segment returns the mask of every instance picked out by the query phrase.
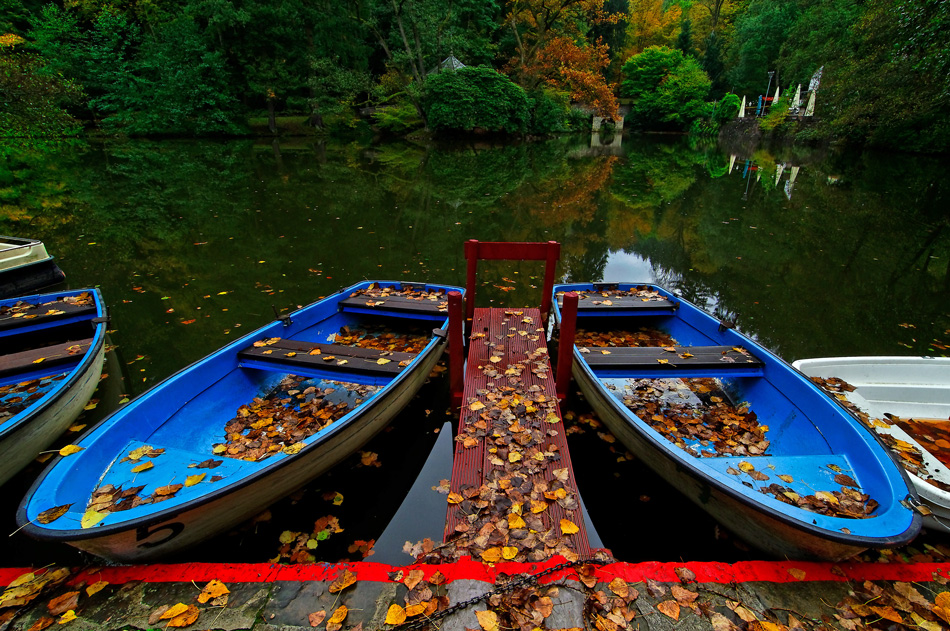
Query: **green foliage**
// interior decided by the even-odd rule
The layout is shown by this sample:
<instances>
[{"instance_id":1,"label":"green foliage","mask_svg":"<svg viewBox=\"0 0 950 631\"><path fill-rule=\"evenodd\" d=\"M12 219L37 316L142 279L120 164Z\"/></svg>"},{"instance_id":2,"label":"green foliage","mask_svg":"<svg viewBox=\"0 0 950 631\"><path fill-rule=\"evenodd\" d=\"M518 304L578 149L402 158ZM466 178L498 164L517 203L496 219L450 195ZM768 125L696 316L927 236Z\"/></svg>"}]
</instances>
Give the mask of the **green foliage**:
<instances>
[{"instance_id":1,"label":"green foliage","mask_svg":"<svg viewBox=\"0 0 950 631\"><path fill-rule=\"evenodd\" d=\"M423 121L413 103L407 99L401 98L383 107L378 107L372 115L377 126L382 130L396 134L404 134L423 126Z\"/></svg>"},{"instance_id":2,"label":"green foliage","mask_svg":"<svg viewBox=\"0 0 950 631\"><path fill-rule=\"evenodd\" d=\"M477 67L430 75L426 83L427 94L424 103L427 121L433 130L471 131L477 129L518 133L526 131L530 120L529 102L524 90L506 77L491 68Z\"/></svg>"},{"instance_id":3,"label":"green foliage","mask_svg":"<svg viewBox=\"0 0 950 631\"><path fill-rule=\"evenodd\" d=\"M833 66L836 60L850 57L855 43L855 28L862 15L864 3L857 0L805 0L800 3L800 13L789 29L787 38L781 47L777 65L783 85L794 85L800 83L806 88L811 77L818 68L829 64Z\"/></svg>"},{"instance_id":4,"label":"green foliage","mask_svg":"<svg viewBox=\"0 0 950 631\"><path fill-rule=\"evenodd\" d=\"M714 116L715 120L720 123L724 123L737 117L741 104L741 100L738 95L732 93L728 93L720 100L716 108Z\"/></svg>"},{"instance_id":5,"label":"green foliage","mask_svg":"<svg viewBox=\"0 0 950 631\"><path fill-rule=\"evenodd\" d=\"M237 133L242 131L235 122L236 102L229 92L227 72L222 55L210 50L193 20L184 17L162 26L146 39L132 69L106 98L99 99L97 103L106 116L103 122L109 128L135 134L201 135L206 134Z\"/></svg>"},{"instance_id":6,"label":"green foliage","mask_svg":"<svg viewBox=\"0 0 950 631\"><path fill-rule=\"evenodd\" d=\"M779 100L772 103L767 114L759 120L759 129L767 133L773 131L785 122L788 115L790 103L790 98L787 93L779 98Z\"/></svg>"},{"instance_id":7,"label":"green foliage","mask_svg":"<svg viewBox=\"0 0 950 631\"><path fill-rule=\"evenodd\" d=\"M570 111L570 99L568 94L548 88L541 88L531 91L528 95L531 108L531 119L529 130L532 133L542 134L568 131L570 127L569 117Z\"/></svg>"},{"instance_id":8,"label":"green foliage","mask_svg":"<svg viewBox=\"0 0 950 631\"><path fill-rule=\"evenodd\" d=\"M47 71L44 60L36 55L15 50L16 45L0 44L0 102L4 103L0 111L0 138L50 138L75 135L80 131L80 124L62 108L78 100L82 91L73 83Z\"/></svg>"},{"instance_id":9,"label":"green foliage","mask_svg":"<svg viewBox=\"0 0 950 631\"><path fill-rule=\"evenodd\" d=\"M745 12L736 20L734 42L730 55L732 68L727 74L733 91L742 94L748 94L752 98L768 90L769 80L768 72L775 69L780 49L798 14L798 5L794 2L775 2L771 0L751 0ZM781 77L771 83L773 88Z\"/></svg>"},{"instance_id":10,"label":"green foliage","mask_svg":"<svg viewBox=\"0 0 950 631\"><path fill-rule=\"evenodd\" d=\"M653 46L632 57L624 64L623 71L625 78L621 84L621 96L633 99L630 118L633 123L647 127L665 127L685 130L693 120L703 116L706 107L705 99L710 89L711 82L694 57L684 55L681 51L659 46Z\"/></svg>"}]
</instances>

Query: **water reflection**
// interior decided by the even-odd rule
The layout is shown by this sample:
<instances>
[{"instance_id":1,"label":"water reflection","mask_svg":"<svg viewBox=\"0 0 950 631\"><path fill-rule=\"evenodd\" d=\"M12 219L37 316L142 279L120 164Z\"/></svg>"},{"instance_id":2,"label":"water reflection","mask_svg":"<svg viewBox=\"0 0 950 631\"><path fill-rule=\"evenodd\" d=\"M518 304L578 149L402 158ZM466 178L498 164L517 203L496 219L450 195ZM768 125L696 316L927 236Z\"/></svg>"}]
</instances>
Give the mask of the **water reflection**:
<instances>
[{"instance_id":1,"label":"water reflection","mask_svg":"<svg viewBox=\"0 0 950 631\"><path fill-rule=\"evenodd\" d=\"M365 278L424 280L464 284L464 240L560 241L562 281L657 281L741 328L788 361L807 356L885 354L946 354L950 340L948 162L924 157L837 153L805 148L721 147L711 141L617 135L612 138L580 138L510 145L475 142L457 146L425 146L404 142L375 145L307 141L257 144L249 141L114 141L61 148L0 146L0 233L41 238L55 255L71 287L98 285L109 303L123 395L131 396L281 312ZM539 303L541 265L528 262L480 267L479 304L526 305ZM601 469L597 439L581 444L592 470ZM378 537L386 523L359 531L362 539ZM426 418L441 420L445 418L445 409L427 406ZM428 452L421 449L410 469L419 471ZM587 500L593 518L610 513ZM373 503L372 497L348 490L346 496ZM624 463L608 474L631 475ZM338 491L347 475L341 473L332 484ZM371 519L353 508L352 519Z\"/></svg>"}]
</instances>

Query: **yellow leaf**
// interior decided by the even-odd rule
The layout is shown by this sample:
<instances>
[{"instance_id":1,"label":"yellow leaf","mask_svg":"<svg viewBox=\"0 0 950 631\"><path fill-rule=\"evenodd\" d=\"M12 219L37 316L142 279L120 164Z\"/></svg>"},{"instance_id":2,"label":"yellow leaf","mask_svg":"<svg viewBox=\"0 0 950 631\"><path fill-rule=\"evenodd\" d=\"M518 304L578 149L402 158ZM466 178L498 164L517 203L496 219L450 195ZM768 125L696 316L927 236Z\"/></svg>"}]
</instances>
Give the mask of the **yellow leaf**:
<instances>
[{"instance_id":1,"label":"yellow leaf","mask_svg":"<svg viewBox=\"0 0 950 631\"><path fill-rule=\"evenodd\" d=\"M470 404L469 409L472 411L476 411L486 408L485 404L480 401L475 401Z\"/></svg>"},{"instance_id":2,"label":"yellow leaf","mask_svg":"<svg viewBox=\"0 0 950 631\"><path fill-rule=\"evenodd\" d=\"M42 362L45 361L45 358L39 358L35 360L31 363L37 364Z\"/></svg>"},{"instance_id":3,"label":"yellow leaf","mask_svg":"<svg viewBox=\"0 0 950 631\"><path fill-rule=\"evenodd\" d=\"M796 568L792 568L788 570L788 573L798 580L804 580L805 576L806 576L806 572L800 569Z\"/></svg>"},{"instance_id":4,"label":"yellow leaf","mask_svg":"<svg viewBox=\"0 0 950 631\"><path fill-rule=\"evenodd\" d=\"M213 454L218 455L223 454L227 449L227 445L219 443L214 445L212 450Z\"/></svg>"},{"instance_id":5,"label":"yellow leaf","mask_svg":"<svg viewBox=\"0 0 950 631\"><path fill-rule=\"evenodd\" d=\"M509 513L507 517L509 529L518 529L526 527L526 523L520 515L513 513Z\"/></svg>"},{"instance_id":6,"label":"yellow leaf","mask_svg":"<svg viewBox=\"0 0 950 631\"><path fill-rule=\"evenodd\" d=\"M58 451L61 456L68 456L80 452L85 448L77 445L70 444L63 447Z\"/></svg>"},{"instance_id":7,"label":"yellow leaf","mask_svg":"<svg viewBox=\"0 0 950 631\"><path fill-rule=\"evenodd\" d=\"M197 619L200 613L198 609L195 605L188 605L185 611L171 618L166 626L176 628L187 627L194 623Z\"/></svg>"},{"instance_id":8,"label":"yellow leaf","mask_svg":"<svg viewBox=\"0 0 950 631\"><path fill-rule=\"evenodd\" d=\"M783 481L787 483L792 483L794 479L792 476L785 474L779 474L778 477Z\"/></svg>"},{"instance_id":9,"label":"yellow leaf","mask_svg":"<svg viewBox=\"0 0 950 631\"><path fill-rule=\"evenodd\" d=\"M186 477L185 484L186 487L190 487L195 485L199 483L206 477L207 473L200 473L202 474L197 474Z\"/></svg>"},{"instance_id":10,"label":"yellow leaf","mask_svg":"<svg viewBox=\"0 0 950 631\"><path fill-rule=\"evenodd\" d=\"M460 494L456 492L450 492L448 496L448 504L458 504L462 502L464 498Z\"/></svg>"},{"instance_id":11,"label":"yellow leaf","mask_svg":"<svg viewBox=\"0 0 950 631\"><path fill-rule=\"evenodd\" d=\"M428 602L422 602L414 605L408 605L405 610L407 617L412 617L420 614L426 611L428 606Z\"/></svg>"},{"instance_id":12,"label":"yellow leaf","mask_svg":"<svg viewBox=\"0 0 950 631\"><path fill-rule=\"evenodd\" d=\"M903 620L901 616L893 607L887 606L886 607L870 606L869 608L879 616L883 618L899 624L903 624Z\"/></svg>"},{"instance_id":13,"label":"yellow leaf","mask_svg":"<svg viewBox=\"0 0 950 631\"><path fill-rule=\"evenodd\" d=\"M738 466L740 470L747 473L755 470L755 466L746 461L741 461Z\"/></svg>"},{"instance_id":14,"label":"yellow leaf","mask_svg":"<svg viewBox=\"0 0 950 631\"><path fill-rule=\"evenodd\" d=\"M621 577L616 577L607 585L613 593L622 598L627 598L629 591L629 585Z\"/></svg>"},{"instance_id":15,"label":"yellow leaf","mask_svg":"<svg viewBox=\"0 0 950 631\"><path fill-rule=\"evenodd\" d=\"M331 617L328 621L328 624L338 624L343 622L347 615L348 609L345 605L341 605L336 609Z\"/></svg>"},{"instance_id":16,"label":"yellow leaf","mask_svg":"<svg viewBox=\"0 0 950 631\"><path fill-rule=\"evenodd\" d=\"M517 547L510 546L504 546L502 549L502 557L506 560L511 560L515 558L519 552Z\"/></svg>"},{"instance_id":17,"label":"yellow leaf","mask_svg":"<svg viewBox=\"0 0 950 631\"><path fill-rule=\"evenodd\" d=\"M660 612L674 620L678 620L680 612L680 608L678 604L675 600L667 600L657 604L656 607Z\"/></svg>"},{"instance_id":18,"label":"yellow leaf","mask_svg":"<svg viewBox=\"0 0 950 631\"><path fill-rule=\"evenodd\" d=\"M101 522L110 513L92 510L90 509L85 512L81 520L81 528L89 528Z\"/></svg>"},{"instance_id":19,"label":"yellow leaf","mask_svg":"<svg viewBox=\"0 0 950 631\"><path fill-rule=\"evenodd\" d=\"M815 494L816 497L831 503L832 504L838 504L839 500L832 494L826 491L817 491Z\"/></svg>"},{"instance_id":20,"label":"yellow leaf","mask_svg":"<svg viewBox=\"0 0 950 631\"><path fill-rule=\"evenodd\" d=\"M68 511L72 504L66 504L49 509L40 513L37 517L37 521L42 524L48 524L56 520Z\"/></svg>"},{"instance_id":21,"label":"yellow leaf","mask_svg":"<svg viewBox=\"0 0 950 631\"><path fill-rule=\"evenodd\" d=\"M393 604L389 607L384 624L393 625L399 625L405 622L407 617L406 612L399 604Z\"/></svg>"},{"instance_id":22,"label":"yellow leaf","mask_svg":"<svg viewBox=\"0 0 950 631\"><path fill-rule=\"evenodd\" d=\"M337 593L356 583L356 575L348 570L346 570L332 582L328 589L329 593Z\"/></svg>"},{"instance_id":23,"label":"yellow leaf","mask_svg":"<svg viewBox=\"0 0 950 631\"><path fill-rule=\"evenodd\" d=\"M480 625L484 631L499 631L499 624L497 614L489 610L475 612L477 618Z\"/></svg>"},{"instance_id":24,"label":"yellow leaf","mask_svg":"<svg viewBox=\"0 0 950 631\"><path fill-rule=\"evenodd\" d=\"M132 468L130 472L137 473L142 472L150 469L154 467L153 462L147 461L143 463Z\"/></svg>"},{"instance_id":25,"label":"yellow leaf","mask_svg":"<svg viewBox=\"0 0 950 631\"><path fill-rule=\"evenodd\" d=\"M58 624L64 624L73 620L77 618L74 610L69 610L62 614L62 615L58 621L57 620Z\"/></svg>"},{"instance_id":26,"label":"yellow leaf","mask_svg":"<svg viewBox=\"0 0 950 631\"><path fill-rule=\"evenodd\" d=\"M179 615L186 612L189 607L183 603L178 603L168 609L161 615L159 619L170 619Z\"/></svg>"},{"instance_id":27,"label":"yellow leaf","mask_svg":"<svg viewBox=\"0 0 950 631\"><path fill-rule=\"evenodd\" d=\"M229 593L230 591L225 584L218 580L215 579L206 584L197 598L198 602L203 604L208 602L209 600L214 599Z\"/></svg>"},{"instance_id":28,"label":"yellow leaf","mask_svg":"<svg viewBox=\"0 0 950 631\"><path fill-rule=\"evenodd\" d=\"M391 362L391 360L386 358L379 358L376 363L380 365L384 365Z\"/></svg>"},{"instance_id":29,"label":"yellow leaf","mask_svg":"<svg viewBox=\"0 0 950 631\"><path fill-rule=\"evenodd\" d=\"M502 552L501 548L497 547L491 547L481 553L481 558L485 561L489 563L496 563L502 559Z\"/></svg>"},{"instance_id":30,"label":"yellow leaf","mask_svg":"<svg viewBox=\"0 0 950 631\"><path fill-rule=\"evenodd\" d=\"M109 582L100 580L86 587L86 594L90 597L97 593L109 585Z\"/></svg>"},{"instance_id":31,"label":"yellow leaf","mask_svg":"<svg viewBox=\"0 0 950 631\"><path fill-rule=\"evenodd\" d=\"M573 534L579 532L579 527L571 521L567 519L562 518L560 521L560 527L563 534Z\"/></svg>"},{"instance_id":32,"label":"yellow leaf","mask_svg":"<svg viewBox=\"0 0 950 631\"><path fill-rule=\"evenodd\" d=\"M522 455L518 452L512 451L508 453L508 462L513 463L520 461L522 459Z\"/></svg>"},{"instance_id":33,"label":"yellow leaf","mask_svg":"<svg viewBox=\"0 0 950 631\"><path fill-rule=\"evenodd\" d=\"M283 453L291 455L294 455L300 452L304 448L304 443L298 442L288 446L285 446L282 450Z\"/></svg>"}]
</instances>

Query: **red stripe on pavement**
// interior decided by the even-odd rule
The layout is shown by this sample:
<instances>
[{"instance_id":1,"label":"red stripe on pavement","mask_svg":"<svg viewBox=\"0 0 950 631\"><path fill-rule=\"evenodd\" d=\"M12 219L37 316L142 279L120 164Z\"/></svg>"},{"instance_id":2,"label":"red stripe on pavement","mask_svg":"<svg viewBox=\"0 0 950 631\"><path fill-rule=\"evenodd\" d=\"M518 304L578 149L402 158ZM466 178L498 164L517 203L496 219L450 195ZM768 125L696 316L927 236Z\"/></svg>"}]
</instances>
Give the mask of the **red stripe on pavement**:
<instances>
[{"instance_id":1,"label":"red stripe on pavement","mask_svg":"<svg viewBox=\"0 0 950 631\"><path fill-rule=\"evenodd\" d=\"M389 573L402 570L422 569L427 580L438 571L445 576L447 582L464 579L494 582L502 575L535 574L559 564L562 559L553 559L543 563L501 563L491 566L465 558L452 564L395 566L370 562L300 565L195 563L189 564L95 567L84 568L70 579L71 584L106 581L113 585L136 581L155 583L174 582L205 582L216 579L226 583L247 583L297 581L331 581L346 570L355 573L359 581L390 582ZM935 574L950 576L950 563L881 564L867 564L751 561L732 564L711 562L675 563L646 562L642 563L615 563L596 568L596 576L606 582L617 576L632 584L650 579L662 582L678 582L677 568L685 568L692 572L699 583L767 582L780 583L821 581L874 580L903 581L931 581ZM6 585L23 574L33 571L29 568L0 568L0 584ZM567 578L576 579L576 572L567 569L549 575L544 582Z\"/></svg>"}]
</instances>

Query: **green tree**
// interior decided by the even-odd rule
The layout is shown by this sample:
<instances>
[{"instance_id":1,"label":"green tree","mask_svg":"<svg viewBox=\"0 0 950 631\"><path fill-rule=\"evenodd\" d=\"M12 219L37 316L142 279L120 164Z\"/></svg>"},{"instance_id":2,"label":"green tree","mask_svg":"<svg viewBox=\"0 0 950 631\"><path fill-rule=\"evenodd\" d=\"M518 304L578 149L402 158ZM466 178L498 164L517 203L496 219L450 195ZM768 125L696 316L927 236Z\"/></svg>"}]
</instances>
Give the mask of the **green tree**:
<instances>
[{"instance_id":1,"label":"green tree","mask_svg":"<svg viewBox=\"0 0 950 631\"><path fill-rule=\"evenodd\" d=\"M14 34L2 34L0 38L0 102L4 103L0 111L0 137L39 138L48 138L77 134L80 128L77 121L62 108L80 98L81 90L75 84L49 72L43 59L37 55L18 50L24 43L24 39Z\"/></svg>"},{"instance_id":2,"label":"green tree","mask_svg":"<svg viewBox=\"0 0 950 631\"><path fill-rule=\"evenodd\" d=\"M625 78L621 85L621 96L633 99L630 120L640 126L685 129L691 121L703 115L706 109L705 99L709 93L711 82L694 57L684 55L681 51L665 47L654 46L630 58L622 68Z\"/></svg>"},{"instance_id":3,"label":"green tree","mask_svg":"<svg viewBox=\"0 0 950 631\"><path fill-rule=\"evenodd\" d=\"M798 16L798 5L793 2L774 2L770 0L751 0L745 12L737 18L730 54L732 68L728 73L731 90L740 94L748 94L752 96L763 94L768 88L768 72L776 68L779 52ZM773 89L782 78L781 74L772 84Z\"/></svg>"},{"instance_id":4,"label":"green tree","mask_svg":"<svg viewBox=\"0 0 950 631\"><path fill-rule=\"evenodd\" d=\"M523 89L498 72L490 68L479 67L435 74L428 79L425 106L429 126L435 130L471 131L479 128L489 131L503 131L511 133L526 132L530 117L528 98Z\"/></svg>"}]
</instances>

